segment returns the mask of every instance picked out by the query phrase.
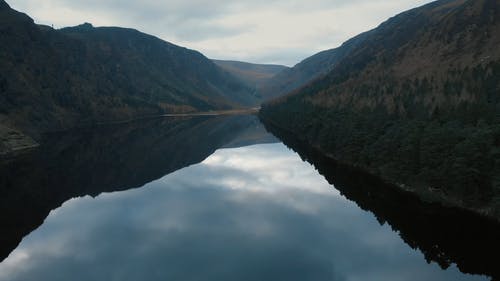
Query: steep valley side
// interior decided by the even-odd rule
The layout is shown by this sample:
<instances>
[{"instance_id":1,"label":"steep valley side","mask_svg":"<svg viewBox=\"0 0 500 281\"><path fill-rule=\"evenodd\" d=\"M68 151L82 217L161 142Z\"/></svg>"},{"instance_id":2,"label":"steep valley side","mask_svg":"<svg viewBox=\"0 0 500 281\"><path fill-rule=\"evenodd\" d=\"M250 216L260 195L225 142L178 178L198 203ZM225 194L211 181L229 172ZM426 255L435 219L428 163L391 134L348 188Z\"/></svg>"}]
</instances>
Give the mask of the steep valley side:
<instances>
[{"instance_id":1,"label":"steep valley side","mask_svg":"<svg viewBox=\"0 0 500 281\"><path fill-rule=\"evenodd\" d=\"M500 48L500 1L448 1L435 2L397 15L368 33L363 42L348 52L328 74L295 92L263 105L260 115L262 119L292 133L340 162L359 167L415 193L426 199L473 210L491 217L500 218Z\"/></svg>"},{"instance_id":2,"label":"steep valley side","mask_svg":"<svg viewBox=\"0 0 500 281\"><path fill-rule=\"evenodd\" d=\"M43 132L65 129L100 122L121 120L151 115L253 107L258 101L251 89L237 78L222 69L199 52L171 44L153 36L132 29L113 27L94 27L90 24L56 30L47 26L37 25L29 16L11 9L8 4L0 0L0 75L0 124L37 138Z\"/></svg>"}]
</instances>

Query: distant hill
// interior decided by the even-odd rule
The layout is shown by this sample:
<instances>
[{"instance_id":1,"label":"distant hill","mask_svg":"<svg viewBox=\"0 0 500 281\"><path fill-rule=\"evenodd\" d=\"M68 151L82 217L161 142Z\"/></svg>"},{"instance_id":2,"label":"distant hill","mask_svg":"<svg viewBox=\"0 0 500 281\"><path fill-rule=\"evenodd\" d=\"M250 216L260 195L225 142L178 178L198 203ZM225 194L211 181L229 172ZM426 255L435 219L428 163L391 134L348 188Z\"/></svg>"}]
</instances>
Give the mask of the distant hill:
<instances>
[{"instance_id":1,"label":"distant hill","mask_svg":"<svg viewBox=\"0 0 500 281\"><path fill-rule=\"evenodd\" d=\"M233 108L254 105L258 102L252 89L196 51L186 49L132 29L109 27L95 28L90 24L56 30L46 26L37 25L25 14L12 10L4 1L0 0L0 75L0 123L8 127L20 129L34 135L40 132L68 128L78 125L155 114Z\"/></svg>"},{"instance_id":2,"label":"distant hill","mask_svg":"<svg viewBox=\"0 0 500 281\"><path fill-rule=\"evenodd\" d=\"M351 49L355 47L366 38L366 34L362 34L346 42L340 47L320 52L302 61L293 67L285 69L270 79L266 80L261 87L259 93L266 101L289 93L317 79L331 71L336 65Z\"/></svg>"},{"instance_id":3,"label":"distant hill","mask_svg":"<svg viewBox=\"0 0 500 281\"><path fill-rule=\"evenodd\" d=\"M213 60L217 65L241 80L254 89L260 95L261 88L271 79L280 72L288 70L289 68L285 66L280 65L264 64L257 64L235 61Z\"/></svg>"},{"instance_id":4,"label":"distant hill","mask_svg":"<svg viewBox=\"0 0 500 281\"><path fill-rule=\"evenodd\" d=\"M500 47L500 0L440 0L400 14L383 23L377 28L362 35L364 39L342 55L329 72L298 90L263 106L261 113L263 119L289 131L341 162L360 167L422 195L426 200L433 198L438 201L475 210L500 219Z\"/></svg>"}]
</instances>

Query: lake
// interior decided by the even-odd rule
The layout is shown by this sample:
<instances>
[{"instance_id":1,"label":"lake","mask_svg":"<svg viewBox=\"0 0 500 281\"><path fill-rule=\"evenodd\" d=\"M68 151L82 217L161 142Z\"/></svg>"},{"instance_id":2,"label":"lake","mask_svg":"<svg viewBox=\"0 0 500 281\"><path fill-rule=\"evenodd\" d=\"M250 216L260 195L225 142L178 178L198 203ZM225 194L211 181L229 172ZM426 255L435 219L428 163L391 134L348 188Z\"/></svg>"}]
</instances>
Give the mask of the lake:
<instances>
[{"instance_id":1,"label":"lake","mask_svg":"<svg viewBox=\"0 0 500 281\"><path fill-rule=\"evenodd\" d=\"M297 141L275 132L287 145L269 133L254 115L221 117L165 118L76 130L44 136L40 149L0 163L1 200L0 281L49 280L395 280L490 280L492 276L499 277L495 255L499 249L499 226L468 213L423 202L406 193L398 191L361 172L337 164Z\"/></svg>"}]
</instances>

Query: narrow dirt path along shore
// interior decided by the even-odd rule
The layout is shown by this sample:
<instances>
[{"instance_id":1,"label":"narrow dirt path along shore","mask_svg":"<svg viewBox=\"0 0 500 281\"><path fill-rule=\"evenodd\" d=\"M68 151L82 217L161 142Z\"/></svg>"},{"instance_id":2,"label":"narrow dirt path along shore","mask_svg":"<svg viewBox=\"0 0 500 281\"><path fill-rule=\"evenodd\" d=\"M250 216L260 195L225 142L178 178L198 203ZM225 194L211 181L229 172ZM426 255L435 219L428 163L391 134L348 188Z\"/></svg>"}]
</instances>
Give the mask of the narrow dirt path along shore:
<instances>
[{"instance_id":1,"label":"narrow dirt path along shore","mask_svg":"<svg viewBox=\"0 0 500 281\"><path fill-rule=\"evenodd\" d=\"M0 158L4 158L8 155L13 155L14 152L19 152L38 147L40 145L30 137L16 130L4 126L0 124ZM257 114L261 107L254 107L252 108L248 108L225 110L210 111L172 114L167 114L150 116L146 116L116 121L102 122L96 124L98 125L107 125L120 124L155 118L172 117L186 117L209 116L240 115Z\"/></svg>"},{"instance_id":2,"label":"narrow dirt path along shore","mask_svg":"<svg viewBox=\"0 0 500 281\"><path fill-rule=\"evenodd\" d=\"M201 116L209 116L230 115L236 115L249 114L253 114L257 113L260 109L260 107L256 107L252 108L237 109L225 110L210 111L200 112L184 113L172 114L166 114L160 116L162 117L180 117Z\"/></svg>"},{"instance_id":3,"label":"narrow dirt path along shore","mask_svg":"<svg viewBox=\"0 0 500 281\"><path fill-rule=\"evenodd\" d=\"M236 115L258 114L260 107L254 107L252 108L233 109L227 110L219 110L200 112L178 113L155 115L138 117L124 120L113 121L101 122L97 123L97 125L105 125L126 123L141 120L149 119L153 118L172 117L188 117L209 116L213 116Z\"/></svg>"}]
</instances>

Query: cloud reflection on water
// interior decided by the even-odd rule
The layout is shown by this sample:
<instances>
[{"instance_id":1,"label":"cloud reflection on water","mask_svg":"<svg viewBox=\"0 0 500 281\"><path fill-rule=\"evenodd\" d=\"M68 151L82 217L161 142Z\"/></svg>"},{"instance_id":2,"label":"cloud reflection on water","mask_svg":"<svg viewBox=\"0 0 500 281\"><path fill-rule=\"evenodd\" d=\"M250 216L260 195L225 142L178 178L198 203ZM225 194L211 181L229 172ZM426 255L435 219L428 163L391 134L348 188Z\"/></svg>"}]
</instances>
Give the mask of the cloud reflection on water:
<instances>
[{"instance_id":1,"label":"cloud reflection on water","mask_svg":"<svg viewBox=\"0 0 500 281\"><path fill-rule=\"evenodd\" d=\"M301 161L299 157L281 144L273 144L220 150L200 164L176 172L136 190L104 194L95 199L88 197L71 200L52 213L41 227L24 239L22 243L0 267L0 281L43 280L295 280L485 280L481 278L460 274L455 266L444 272L435 264L427 265L422 254L411 249L386 225L381 227L370 213L364 212L342 197L308 164Z\"/></svg>"}]
</instances>

